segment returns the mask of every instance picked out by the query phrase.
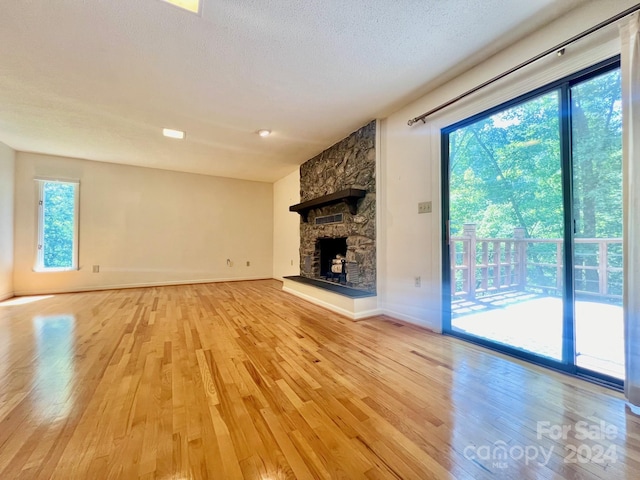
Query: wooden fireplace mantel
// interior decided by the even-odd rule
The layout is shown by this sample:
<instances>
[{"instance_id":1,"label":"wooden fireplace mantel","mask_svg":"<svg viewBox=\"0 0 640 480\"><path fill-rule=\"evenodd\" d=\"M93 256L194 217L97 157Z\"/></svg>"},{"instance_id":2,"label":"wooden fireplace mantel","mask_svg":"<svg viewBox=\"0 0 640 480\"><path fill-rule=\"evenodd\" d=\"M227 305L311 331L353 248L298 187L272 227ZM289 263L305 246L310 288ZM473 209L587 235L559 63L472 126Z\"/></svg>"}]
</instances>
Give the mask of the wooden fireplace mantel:
<instances>
[{"instance_id":1,"label":"wooden fireplace mantel","mask_svg":"<svg viewBox=\"0 0 640 480\"><path fill-rule=\"evenodd\" d=\"M353 188L349 188L341 191L326 195L307 201L289 207L289 211L296 212L300 214L304 222L307 222L308 213L311 209L318 208L342 202L346 203L349 208L349 212L354 216L357 212L357 201L366 196L366 190Z\"/></svg>"}]
</instances>

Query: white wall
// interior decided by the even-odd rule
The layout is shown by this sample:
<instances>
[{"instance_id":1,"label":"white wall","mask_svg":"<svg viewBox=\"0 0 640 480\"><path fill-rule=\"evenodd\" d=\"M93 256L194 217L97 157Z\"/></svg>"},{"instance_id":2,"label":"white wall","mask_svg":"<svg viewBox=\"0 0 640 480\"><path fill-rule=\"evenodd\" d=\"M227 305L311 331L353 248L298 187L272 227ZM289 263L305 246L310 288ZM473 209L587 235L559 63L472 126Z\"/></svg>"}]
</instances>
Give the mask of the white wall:
<instances>
[{"instance_id":1,"label":"white wall","mask_svg":"<svg viewBox=\"0 0 640 480\"><path fill-rule=\"evenodd\" d=\"M15 152L7 146L0 142L0 300L13 296L13 253L14 231L14 181L15 159Z\"/></svg>"},{"instance_id":2,"label":"white wall","mask_svg":"<svg viewBox=\"0 0 640 480\"><path fill-rule=\"evenodd\" d=\"M300 274L300 259L299 255L300 239L300 214L288 211L289 206L300 203L300 179L299 168L273 184L273 204L274 208L273 229L273 277L280 280L285 276Z\"/></svg>"},{"instance_id":3,"label":"white wall","mask_svg":"<svg viewBox=\"0 0 640 480\"><path fill-rule=\"evenodd\" d=\"M268 183L238 180L19 152L16 159L14 289L16 294L27 294L128 286L242 279L271 278L273 266L273 186ZM37 273L33 271L37 230L35 176L42 177L80 179L79 270L71 272ZM92 265L100 265L100 273L92 273ZM232 260L232 266L227 266L227 259Z\"/></svg>"},{"instance_id":4,"label":"white wall","mask_svg":"<svg viewBox=\"0 0 640 480\"><path fill-rule=\"evenodd\" d=\"M379 282L379 306L388 314L439 331L442 326L442 301L441 243L442 233L440 170L440 129L496 105L618 53L617 26L568 48L564 57L552 55L495 86L486 89L433 117L426 123L407 127L407 121L506 70L633 5L634 1L602 1L591 3L561 19L442 87L405 107L381 122L381 157L378 175L384 193L378 203L380 227L383 232L379 269L385 273ZM433 202L433 214L417 214L417 203L429 200ZM421 276L421 288L414 287L416 276Z\"/></svg>"}]
</instances>

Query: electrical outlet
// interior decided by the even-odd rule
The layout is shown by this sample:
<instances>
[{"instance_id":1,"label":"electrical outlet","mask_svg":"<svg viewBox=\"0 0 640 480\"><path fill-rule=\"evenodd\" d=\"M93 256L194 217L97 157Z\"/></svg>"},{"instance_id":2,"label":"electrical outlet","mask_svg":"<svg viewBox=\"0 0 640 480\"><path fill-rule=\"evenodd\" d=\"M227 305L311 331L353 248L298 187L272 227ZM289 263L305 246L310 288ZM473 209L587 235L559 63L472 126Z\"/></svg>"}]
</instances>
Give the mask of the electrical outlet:
<instances>
[{"instance_id":1,"label":"electrical outlet","mask_svg":"<svg viewBox=\"0 0 640 480\"><path fill-rule=\"evenodd\" d=\"M294 262L293 264L293 259L291 259L291 266L293 266Z\"/></svg>"},{"instance_id":2,"label":"electrical outlet","mask_svg":"<svg viewBox=\"0 0 640 480\"><path fill-rule=\"evenodd\" d=\"M250 261L246 261L246 266L249 267L250 265Z\"/></svg>"},{"instance_id":3,"label":"electrical outlet","mask_svg":"<svg viewBox=\"0 0 640 480\"><path fill-rule=\"evenodd\" d=\"M99 273L100 269L100 266L98 265L93 265L92 270L93 273Z\"/></svg>"},{"instance_id":4,"label":"electrical outlet","mask_svg":"<svg viewBox=\"0 0 640 480\"><path fill-rule=\"evenodd\" d=\"M415 287L421 287L421 278L420 276L416 276L415 279Z\"/></svg>"},{"instance_id":5,"label":"electrical outlet","mask_svg":"<svg viewBox=\"0 0 640 480\"><path fill-rule=\"evenodd\" d=\"M431 200L426 202L420 202L418 205L418 212L419 214L426 213L431 213L432 211L432 204Z\"/></svg>"}]
</instances>

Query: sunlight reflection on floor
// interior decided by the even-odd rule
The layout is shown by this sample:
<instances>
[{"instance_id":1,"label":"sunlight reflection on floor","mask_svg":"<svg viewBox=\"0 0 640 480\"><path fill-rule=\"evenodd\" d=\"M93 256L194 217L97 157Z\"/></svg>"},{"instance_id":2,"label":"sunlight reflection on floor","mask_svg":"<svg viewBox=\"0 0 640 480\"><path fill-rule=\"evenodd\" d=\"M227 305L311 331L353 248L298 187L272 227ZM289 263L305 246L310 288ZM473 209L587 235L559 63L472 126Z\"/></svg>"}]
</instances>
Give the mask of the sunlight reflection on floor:
<instances>
[{"instance_id":1,"label":"sunlight reflection on floor","mask_svg":"<svg viewBox=\"0 0 640 480\"><path fill-rule=\"evenodd\" d=\"M48 299L53 297L53 295L43 295L39 296L32 296L16 297L0 302L0 307L8 307L22 305L31 303L42 300Z\"/></svg>"},{"instance_id":2,"label":"sunlight reflection on floor","mask_svg":"<svg viewBox=\"0 0 640 480\"><path fill-rule=\"evenodd\" d=\"M74 402L73 393L74 364L75 360L75 317L71 315L52 315L50 316L36 316L33 320L34 330L37 349L37 366L36 373L33 379L32 400L38 406L37 410L43 419L56 420L66 417L71 411Z\"/></svg>"}]
</instances>

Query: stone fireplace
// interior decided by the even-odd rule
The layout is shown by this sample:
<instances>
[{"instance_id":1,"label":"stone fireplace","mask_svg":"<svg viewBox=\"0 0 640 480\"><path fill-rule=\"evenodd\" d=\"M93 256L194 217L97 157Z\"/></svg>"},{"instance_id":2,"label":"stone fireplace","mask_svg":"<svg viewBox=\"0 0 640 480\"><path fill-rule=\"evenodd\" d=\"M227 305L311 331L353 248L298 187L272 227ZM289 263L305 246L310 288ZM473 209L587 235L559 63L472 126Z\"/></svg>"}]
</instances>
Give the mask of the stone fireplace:
<instances>
[{"instance_id":1,"label":"stone fireplace","mask_svg":"<svg viewBox=\"0 0 640 480\"><path fill-rule=\"evenodd\" d=\"M302 165L300 169L301 203L289 209L300 213L300 275L307 278L336 281L348 287L375 293L376 289L376 234L375 145L376 125L373 121ZM344 257L344 275L339 279L334 275L327 275L331 262L338 254Z\"/></svg>"}]
</instances>

